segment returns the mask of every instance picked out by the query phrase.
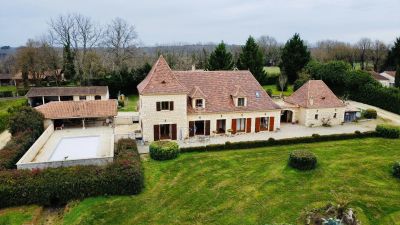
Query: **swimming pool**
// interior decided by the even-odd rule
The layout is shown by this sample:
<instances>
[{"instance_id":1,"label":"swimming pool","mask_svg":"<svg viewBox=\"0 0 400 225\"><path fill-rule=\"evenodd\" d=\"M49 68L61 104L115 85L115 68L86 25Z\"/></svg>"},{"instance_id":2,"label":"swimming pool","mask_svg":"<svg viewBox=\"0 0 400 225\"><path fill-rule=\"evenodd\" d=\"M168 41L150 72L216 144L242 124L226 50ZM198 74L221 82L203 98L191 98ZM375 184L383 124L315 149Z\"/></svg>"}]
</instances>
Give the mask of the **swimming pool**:
<instances>
[{"instance_id":1,"label":"swimming pool","mask_svg":"<svg viewBox=\"0 0 400 225\"><path fill-rule=\"evenodd\" d=\"M96 158L100 154L98 154L100 142L100 136L81 136L79 137L63 137L59 142L53 152L48 161L57 161L72 160L83 159Z\"/></svg>"}]
</instances>

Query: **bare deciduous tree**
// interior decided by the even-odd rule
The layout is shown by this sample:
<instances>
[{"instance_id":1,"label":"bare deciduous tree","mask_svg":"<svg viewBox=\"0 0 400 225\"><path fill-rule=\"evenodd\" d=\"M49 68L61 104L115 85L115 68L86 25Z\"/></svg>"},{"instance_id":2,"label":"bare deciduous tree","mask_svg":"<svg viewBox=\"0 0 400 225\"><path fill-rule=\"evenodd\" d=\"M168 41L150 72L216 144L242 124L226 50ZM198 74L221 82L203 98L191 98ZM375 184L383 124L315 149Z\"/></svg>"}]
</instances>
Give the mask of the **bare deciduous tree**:
<instances>
[{"instance_id":1,"label":"bare deciduous tree","mask_svg":"<svg viewBox=\"0 0 400 225\"><path fill-rule=\"evenodd\" d=\"M279 85L281 89L281 93L280 97L282 98L284 89L287 83L288 79L287 75L285 73L281 73L279 76Z\"/></svg>"},{"instance_id":2,"label":"bare deciduous tree","mask_svg":"<svg viewBox=\"0 0 400 225\"><path fill-rule=\"evenodd\" d=\"M370 60L371 45L372 41L368 38L362 38L357 42L356 46L358 50L361 67L361 70L365 70L368 63L369 58Z\"/></svg>"},{"instance_id":3,"label":"bare deciduous tree","mask_svg":"<svg viewBox=\"0 0 400 225\"><path fill-rule=\"evenodd\" d=\"M373 61L374 71L379 72L380 72L381 67L383 64L387 55L388 51L388 49L384 42L383 42L379 40L375 40L372 46L372 57L371 57Z\"/></svg>"},{"instance_id":4,"label":"bare deciduous tree","mask_svg":"<svg viewBox=\"0 0 400 225\"><path fill-rule=\"evenodd\" d=\"M131 25L126 21L120 18L116 18L108 25L104 35L104 44L108 49L112 56L114 65L119 69L120 69L124 62L131 57L132 57L134 49L136 44L137 38L137 34L135 30L134 26Z\"/></svg>"},{"instance_id":5,"label":"bare deciduous tree","mask_svg":"<svg viewBox=\"0 0 400 225\"><path fill-rule=\"evenodd\" d=\"M277 65L279 63L280 55L280 46L279 44L274 37L262 35L257 41L259 46L260 46L264 53L266 61L267 64L273 66Z\"/></svg>"}]
</instances>

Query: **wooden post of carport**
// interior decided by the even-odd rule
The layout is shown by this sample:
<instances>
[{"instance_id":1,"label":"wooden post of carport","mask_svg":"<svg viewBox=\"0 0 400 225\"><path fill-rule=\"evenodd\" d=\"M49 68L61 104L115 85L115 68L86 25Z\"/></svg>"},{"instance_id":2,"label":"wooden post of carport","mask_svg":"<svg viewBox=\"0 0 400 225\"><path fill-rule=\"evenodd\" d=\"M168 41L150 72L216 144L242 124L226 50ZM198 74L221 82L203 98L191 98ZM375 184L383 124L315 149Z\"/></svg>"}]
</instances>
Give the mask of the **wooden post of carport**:
<instances>
[{"instance_id":1,"label":"wooden post of carport","mask_svg":"<svg viewBox=\"0 0 400 225\"><path fill-rule=\"evenodd\" d=\"M82 123L83 127L81 128L85 129L85 118L82 118Z\"/></svg>"}]
</instances>

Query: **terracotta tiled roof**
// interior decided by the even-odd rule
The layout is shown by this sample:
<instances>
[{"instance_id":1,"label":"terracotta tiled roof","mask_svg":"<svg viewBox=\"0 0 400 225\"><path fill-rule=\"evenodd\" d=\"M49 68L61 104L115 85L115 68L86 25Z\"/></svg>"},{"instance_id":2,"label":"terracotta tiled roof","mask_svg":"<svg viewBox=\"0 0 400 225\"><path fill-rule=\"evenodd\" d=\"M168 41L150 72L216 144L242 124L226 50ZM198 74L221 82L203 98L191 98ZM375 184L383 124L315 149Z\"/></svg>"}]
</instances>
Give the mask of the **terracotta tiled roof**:
<instances>
[{"instance_id":1,"label":"terracotta tiled roof","mask_svg":"<svg viewBox=\"0 0 400 225\"><path fill-rule=\"evenodd\" d=\"M239 85L235 85L235 89L233 93L232 92L232 96L237 97L247 97L247 94L245 90Z\"/></svg>"},{"instance_id":2,"label":"terracotta tiled roof","mask_svg":"<svg viewBox=\"0 0 400 225\"><path fill-rule=\"evenodd\" d=\"M374 71L369 71L369 72L375 80L381 80L388 81L389 79L385 77Z\"/></svg>"},{"instance_id":3,"label":"terracotta tiled roof","mask_svg":"<svg viewBox=\"0 0 400 225\"><path fill-rule=\"evenodd\" d=\"M386 71L382 72L385 73L393 77L395 77L395 75L396 71Z\"/></svg>"},{"instance_id":4,"label":"terracotta tiled roof","mask_svg":"<svg viewBox=\"0 0 400 225\"><path fill-rule=\"evenodd\" d=\"M108 87L106 86L89 86L85 87L34 87L30 89L26 95L28 97L49 96L76 96L80 95L84 96L93 95L106 95L108 91Z\"/></svg>"},{"instance_id":5,"label":"terracotta tiled roof","mask_svg":"<svg viewBox=\"0 0 400 225\"><path fill-rule=\"evenodd\" d=\"M90 101L55 101L36 107L35 109L42 113L46 119L56 119L79 118L90 118L109 117L117 115L117 100L92 100Z\"/></svg>"},{"instance_id":6,"label":"terracotta tiled roof","mask_svg":"<svg viewBox=\"0 0 400 225\"><path fill-rule=\"evenodd\" d=\"M0 74L0 80L8 80L12 79L12 75L10 74Z\"/></svg>"},{"instance_id":7,"label":"terracotta tiled roof","mask_svg":"<svg viewBox=\"0 0 400 225\"><path fill-rule=\"evenodd\" d=\"M201 110L201 113L245 112L254 111L263 111L279 109L281 108L276 104L271 99L254 77L249 71L174 71L174 73L178 79L187 89L192 90L195 86L199 87L206 96L206 108ZM232 96L238 89L237 84L240 84L241 92L245 92L247 99L247 106L243 107L235 107ZM195 113L199 111L190 106L188 106L188 113Z\"/></svg>"},{"instance_id":8,"label":"terracotta tiled roof","mask_svg":"<svg viewBox=\"0 0 400 225\"><path fill-rule=\"evenodd\" d=\"M188 90L179 82L170 68L168 64L165 60L162 55L161 55L157 61L153 66L151 70L144 80L137 86L139 94L179 94L183 93L187 94Z\"/></svg>"},{"instance_id":9,"label":"terracotta tiled roof","mask_svg":"<svg viewBox=\"0 0 400 225\"><path fill-rule=\"evenodd\" d=\"M301 87L289 97L284 100L289 103L298 105L305 108L328 108L343 107L346 105L340 100L336 96L322 80L310 80Z\"/></svg>"}]
</instances>

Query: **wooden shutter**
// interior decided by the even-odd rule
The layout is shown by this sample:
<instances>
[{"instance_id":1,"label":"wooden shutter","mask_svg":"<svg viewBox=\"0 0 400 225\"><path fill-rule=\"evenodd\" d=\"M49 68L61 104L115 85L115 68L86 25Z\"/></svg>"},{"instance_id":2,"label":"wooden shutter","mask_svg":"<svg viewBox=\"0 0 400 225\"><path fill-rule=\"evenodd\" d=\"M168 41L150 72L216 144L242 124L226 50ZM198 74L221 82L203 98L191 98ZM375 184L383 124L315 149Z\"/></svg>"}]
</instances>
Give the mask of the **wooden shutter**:
<instances>
[{"instance_id":1,"label":"wooden shutter","mask_svg":"<svg viewBox=\"0 0 400 225\"><path fill-rule=\"evenodd\" d=\"M237 129L236 124L236 119L232 119L231 130L232 130L232 134L235 134Z\"/></svg>"},{"instance_id":2,"label":"wooden shutter","mask_svg":"<svg viewBox=\"0 0 400 225\"><path fill-rule=\"evenodd\" d=\"M154 125L154 141L158 141L159 140L160 130L160 126L158 125Z\"/></svg>"},{"instance_id":3,"label":"wooden shutter","mask_svg":"<svg viewBox=\"0 0 400 225\"><path fill-rule=\"evenodd\" d=\"M193 137L194 135L194 123L195 125L194 121L189 121L189 137Z\"/></svg>"},{"instance_id":4,"label":"wooden shutter","mask_svg":"<svg viewBox=\"0 0 400 225\"><path fill-rule=\"evenodd\" d=\"M246 132L249 133L251 132L251 118L247 118L246 127Z\"/></svg>"},{"instance_id":5,"label":"wooden shutter","mask_svg":"<svg viewBox=\"0 0 400 225\"><path fill-rule=\"evenodd\" d=\"M260 127L261 119L262 118L258 117L255 119L255 132L259 132L260 131Z\"/></svg>"},{"instance_id":6,"label":"wooden shutter","mask_svg":"<svg viewBox=\"0 0 400 225\"><path fill-rule=\"evenodd\" d=\"M157 111L161 111L161 102L156 102L156 109Z\"/></svg>"},{"instance_id":7,"label":"wooden shutter","mask_svg":"<svg viewBox=\"0 0 400 225\"><path fill-rule=\"evenodd\" d=\"M210 135L210 120L206 120L205 123L205 135Z\"/></svg>"},{"instance_id":8,"label":"wooden shutter","mask_svg":"<svg viewBox=\"0 0 400 225\"><path fill-rule=\"evenodd\" d=\"M274 117L270 117L270 121L269 125L271 125L269 127L269 131L274 131Z\"/></svg>"},{"instance_id":9,"label":"wooden shutter","mask_svg":"<svg viewBox=\"0 0 400 225\"><path fill-rule=\"evenodd\" d=\"M168 102L170 103L170 111L173 111L174 109L174 102L172 101Z\"/></svg>"},{"instance_id":10,"label":"wooden shutter","mask_svg":"<svg viewBox=\"0 0 400 225\"><path fill-rule=\"evenodd\" d=\"M177 124L171 124L171 128L172 132L171 139L173 140L177 140Z\"/></svg>"}]
</instances>

